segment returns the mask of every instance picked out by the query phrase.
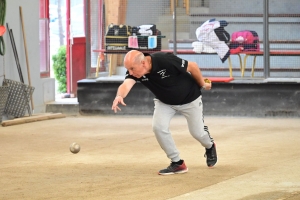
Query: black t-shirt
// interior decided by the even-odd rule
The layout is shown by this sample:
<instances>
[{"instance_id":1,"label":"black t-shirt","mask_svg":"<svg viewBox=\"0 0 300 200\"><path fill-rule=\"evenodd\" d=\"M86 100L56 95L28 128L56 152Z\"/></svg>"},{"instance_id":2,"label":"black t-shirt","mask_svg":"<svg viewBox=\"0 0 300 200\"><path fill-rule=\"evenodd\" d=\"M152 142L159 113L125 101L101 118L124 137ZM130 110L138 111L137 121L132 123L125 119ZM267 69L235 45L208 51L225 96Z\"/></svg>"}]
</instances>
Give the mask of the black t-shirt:
<instances>
[{"instance_id":1,"label":"black t-shirt","mask_svg":"<svg viewBox=\"0 0 300 200\"><path fill-rule=\"evenodd\" d=\"M126 79L130 78L140 82L148 88L156 97L158 99L164 103L171 105L180 105L192 102L193 101L198 98L201 94L200 86L196 82L187 70L188 61L180 58L171 53L159 52L150 54L144 53L145 56L151 56L152 60L152 67L151 72L147 74L140 78L135 77L130 75L128 71L126 73Z\"/></svg>"}]
</instances>

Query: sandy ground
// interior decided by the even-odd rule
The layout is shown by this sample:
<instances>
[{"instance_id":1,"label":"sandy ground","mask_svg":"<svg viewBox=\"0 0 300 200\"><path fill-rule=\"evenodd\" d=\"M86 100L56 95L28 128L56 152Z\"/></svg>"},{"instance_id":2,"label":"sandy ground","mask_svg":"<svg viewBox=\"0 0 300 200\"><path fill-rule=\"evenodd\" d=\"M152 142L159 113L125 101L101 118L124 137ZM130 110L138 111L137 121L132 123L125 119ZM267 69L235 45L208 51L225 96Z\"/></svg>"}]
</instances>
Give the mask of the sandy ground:
<instances>
[{"instance_id":1,"label":"sandy ground","mask_svg":"<svg viewBox=\"0 0 300 200\"><path fill-rule=\"evenodd\" d=\"M112 200L116 199L150 200L177 199L256 200L300 200L300 120L295 118L245 118L223 117L206 117L206 123L209 127L211 135L216 141L219 160L215 168L211 169L207 168L204 156L204 148L194 140L188 131L185 119L181 116L176 116L171 123L171 130L182 157L185 161L189 169L188 173L169 176L163 176L157 175L157 171L168 166L170 162L156 141L151 129L152 116L78 116L30 123L5 127L0 126L0 171L1 175L0 184L0 199L107 199ZM69 150L69 145L74 142L80 143L81 151L77 154L72 154Z\"/></svg>"}]
</instances>

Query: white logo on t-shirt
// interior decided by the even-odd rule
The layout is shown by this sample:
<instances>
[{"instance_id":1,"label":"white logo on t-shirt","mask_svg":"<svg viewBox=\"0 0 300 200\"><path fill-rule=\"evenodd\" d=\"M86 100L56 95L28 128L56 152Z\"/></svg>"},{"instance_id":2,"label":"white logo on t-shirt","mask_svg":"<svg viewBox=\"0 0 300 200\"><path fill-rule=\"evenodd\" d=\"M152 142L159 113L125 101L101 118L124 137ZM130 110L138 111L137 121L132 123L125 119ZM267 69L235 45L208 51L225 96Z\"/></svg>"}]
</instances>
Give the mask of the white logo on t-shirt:
<instances>
[{"instance_id":1,"label":"white logo on t-shirt","mask_svg":"<svg viewBox=\"0 0 300 200\"><path fill-rule=\"evenodd\" d=\"M182 60L181 68L182 67L184 67L185 61L186 60Z\"/></svg>"},{"instance_id":2,"label":"white logo on t-shirt","mask_svg":"<svg viewBox=\"0 0 300 200\"><path fill-rule=\"evenodd\" d=\"M160 74L162 79L170 76L171 75L165 75L166 71L166 69L164 69L159 71L156 73Z\"/></svg>"}]
</instances>

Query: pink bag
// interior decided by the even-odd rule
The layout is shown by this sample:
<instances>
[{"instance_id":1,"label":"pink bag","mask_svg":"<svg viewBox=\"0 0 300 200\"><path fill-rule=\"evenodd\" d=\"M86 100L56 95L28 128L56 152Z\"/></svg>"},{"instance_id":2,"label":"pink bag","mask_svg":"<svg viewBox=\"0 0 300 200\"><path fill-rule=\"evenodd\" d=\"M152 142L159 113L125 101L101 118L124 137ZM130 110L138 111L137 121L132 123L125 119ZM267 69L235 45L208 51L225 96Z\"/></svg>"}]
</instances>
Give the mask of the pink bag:
<instances>
[{"instance_id":1,"label":"pink bag","mask_svg":"<svg viewBox=\"0 0 300 200\"><path fill-rule=\"evenodd\" d=\"M230 49L234 49L242 47L243 49L243 51L259 51L260 49L259 38L257 32L249 30L243 30L241 31L233 32L231 36L230 46L229 44Z\"/></svg>"},{"instance_id":2,"label":"pink bag","mask_svg":"<svg viewBox=\"0 0 300 200\"><path fill-rule=\"evenodd\" d=\"M138 40L137 36L129 36L128 39L128 47L131 48L138 48Z\"/></svg>"}]
</instances>

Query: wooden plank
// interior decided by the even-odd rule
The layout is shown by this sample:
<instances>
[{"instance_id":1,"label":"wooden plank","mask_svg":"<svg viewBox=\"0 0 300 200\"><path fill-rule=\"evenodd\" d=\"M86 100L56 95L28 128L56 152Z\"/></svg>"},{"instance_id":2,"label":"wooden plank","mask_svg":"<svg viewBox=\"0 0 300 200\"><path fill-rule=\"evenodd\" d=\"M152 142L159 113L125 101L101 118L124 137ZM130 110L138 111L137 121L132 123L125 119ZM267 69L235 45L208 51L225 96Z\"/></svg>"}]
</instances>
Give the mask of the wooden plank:
<instances>
[{"instance_id":1,"label":"wooden plank","mask_svg":"<svg viewBox=\"0 0 300 200\"><path fill-rule=\"evenodd\" d=\"M60 113L47 113L45 114L37 115L25 117L19 118L16 119L3 121L1 124L4 127L14 125L27 123L41 121L45 120L54 119L62 118L67 117L64 114Z\"/></svg>"}]
</instances>

